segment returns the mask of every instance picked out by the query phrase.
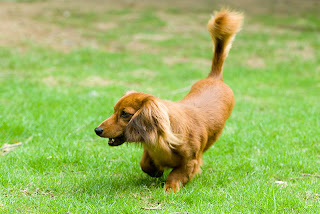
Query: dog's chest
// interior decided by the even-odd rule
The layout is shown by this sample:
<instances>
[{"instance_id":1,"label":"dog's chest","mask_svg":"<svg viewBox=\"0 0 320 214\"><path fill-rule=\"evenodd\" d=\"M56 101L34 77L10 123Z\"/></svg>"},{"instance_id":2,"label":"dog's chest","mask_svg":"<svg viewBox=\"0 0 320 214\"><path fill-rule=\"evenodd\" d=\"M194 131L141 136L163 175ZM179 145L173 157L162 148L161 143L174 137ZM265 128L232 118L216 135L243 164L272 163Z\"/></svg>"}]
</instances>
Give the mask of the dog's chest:
<instances>
[{"instance_id":1,"label":"dog's chest","mask_svg":"<svg viewBox=\"0 0 320 214\"><path fill-rule=\"evenodd\" d=\"M144 148L147 149L150 156L155 163L160 166L165 167L173 168L179 165L179 157L169 149L168 150L152 148Z\"/></svg>"}]
</instances>

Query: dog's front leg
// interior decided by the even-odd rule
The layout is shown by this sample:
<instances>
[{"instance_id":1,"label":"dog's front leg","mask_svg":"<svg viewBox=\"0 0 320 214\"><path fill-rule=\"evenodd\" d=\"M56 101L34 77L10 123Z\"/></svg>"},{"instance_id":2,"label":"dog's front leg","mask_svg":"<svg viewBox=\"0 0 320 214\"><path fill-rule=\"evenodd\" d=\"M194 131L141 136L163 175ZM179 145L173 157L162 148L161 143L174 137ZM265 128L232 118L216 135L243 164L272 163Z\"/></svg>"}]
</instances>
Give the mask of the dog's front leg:
<instances>
[{"instance_id":1,"label":"dog's front leg","mask_svg":"<svg viewBox=\"0 0 320 214\"><path fill-rule=\"evenodd\" d=\"M200 166L200 164L198 160L191 160L184 165L173 169L168 176L165 186L165 190L167 191L171 191L178 192L182 186L186 184L198 171Z\"/></svg>"},{"instance_id":2,"label":"dog's front leg","mask_svg":"<svg viewBox=\"0 0 320 214\"><path fill-rule=\"evenodd\" d=\"M144 150L142 158L140 164L142 170L146 173L152 177L161 177L163 174L164 170L160 167L156 166L156 165L148 153L147 150Z\"/></svg>"}]
</instances>

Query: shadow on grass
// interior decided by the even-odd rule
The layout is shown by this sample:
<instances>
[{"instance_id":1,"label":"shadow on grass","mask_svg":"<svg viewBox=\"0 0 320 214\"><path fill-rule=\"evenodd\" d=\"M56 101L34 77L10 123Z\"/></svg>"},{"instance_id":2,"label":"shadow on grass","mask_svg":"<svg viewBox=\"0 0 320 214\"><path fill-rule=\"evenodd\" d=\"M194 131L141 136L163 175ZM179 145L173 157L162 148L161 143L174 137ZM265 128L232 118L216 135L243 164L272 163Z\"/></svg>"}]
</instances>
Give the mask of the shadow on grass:
<instances>
[{"instance_id":1,"label":"shadow on grass","mask_svg":"<svg viewBox=\"0 0 320 214\"><path fill-rule=\"evenodd\" d=\"M119 193L128 192L136 192L157 189L162 189L167 178L167 174L159 178L154 178L150 177L142 172L138 175L135 171L134 173L127 173L119 175L115 174L116 175L111 175L96 177L92 176L92 177L87 178L76 187L72 188L74 192L79 192L84 193L90 195L99 195L106 194L111 195Z\"/></svg>"}]
</instances>

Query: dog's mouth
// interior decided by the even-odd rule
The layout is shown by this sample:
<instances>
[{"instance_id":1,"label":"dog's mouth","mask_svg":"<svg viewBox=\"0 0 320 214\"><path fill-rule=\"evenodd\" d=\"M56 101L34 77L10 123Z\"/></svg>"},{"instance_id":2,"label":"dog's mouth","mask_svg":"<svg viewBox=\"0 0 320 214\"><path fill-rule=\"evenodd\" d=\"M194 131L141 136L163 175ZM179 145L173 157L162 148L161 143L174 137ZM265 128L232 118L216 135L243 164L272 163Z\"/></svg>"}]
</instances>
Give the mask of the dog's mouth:
<instances>
[{"instance_id":1,"label":"dog's mouth","mask_svg":"<svg viewBox=\"0 0 320 214\"><path fill-rule=\"evenodd\" d=\"M114 138L109 138L108 144L110 145L108 146L118 146L122 144L126 141L124 136L122 134L121 136Z\"/></svg>"}]
</instances>

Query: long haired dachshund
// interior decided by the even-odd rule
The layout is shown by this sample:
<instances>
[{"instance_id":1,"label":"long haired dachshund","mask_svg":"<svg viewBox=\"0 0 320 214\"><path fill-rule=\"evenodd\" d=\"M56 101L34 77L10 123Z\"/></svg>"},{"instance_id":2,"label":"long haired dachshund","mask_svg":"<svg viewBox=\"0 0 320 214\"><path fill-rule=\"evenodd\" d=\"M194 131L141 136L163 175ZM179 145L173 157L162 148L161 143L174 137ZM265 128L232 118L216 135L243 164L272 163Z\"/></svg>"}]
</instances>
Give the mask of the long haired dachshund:
<instances>
[{"instance_id":1,"label":"long haired dachshund","mask_svg":"<svg viewBox=\"0 0 320 214\"><path fill-rule=\"evenodd\" d=\"M108 144L111 146L118 146L126 142L141 142L144 149L143 155L140 164L143 171L153 177L161 177L165 168L172 168L165 185L165 190L177 192L199 171L202 163L202 155L220 136L227 120L231 113L234 105L234 96L232 90L223 82L222 67L227 56L236 33L240 31L243 18L242 14L223 9L219 12L216 12L214 17L211 18L208 23L208 30L212 38L214 46L214 53L211 70L207 78L205 78L195 83L188 94L181 100L177 102L162 100L152 95L133 91L129 91L118 101L114 107L114 113L94 130L99 137L109 138Z\"/></svg>"}]
</instances>

